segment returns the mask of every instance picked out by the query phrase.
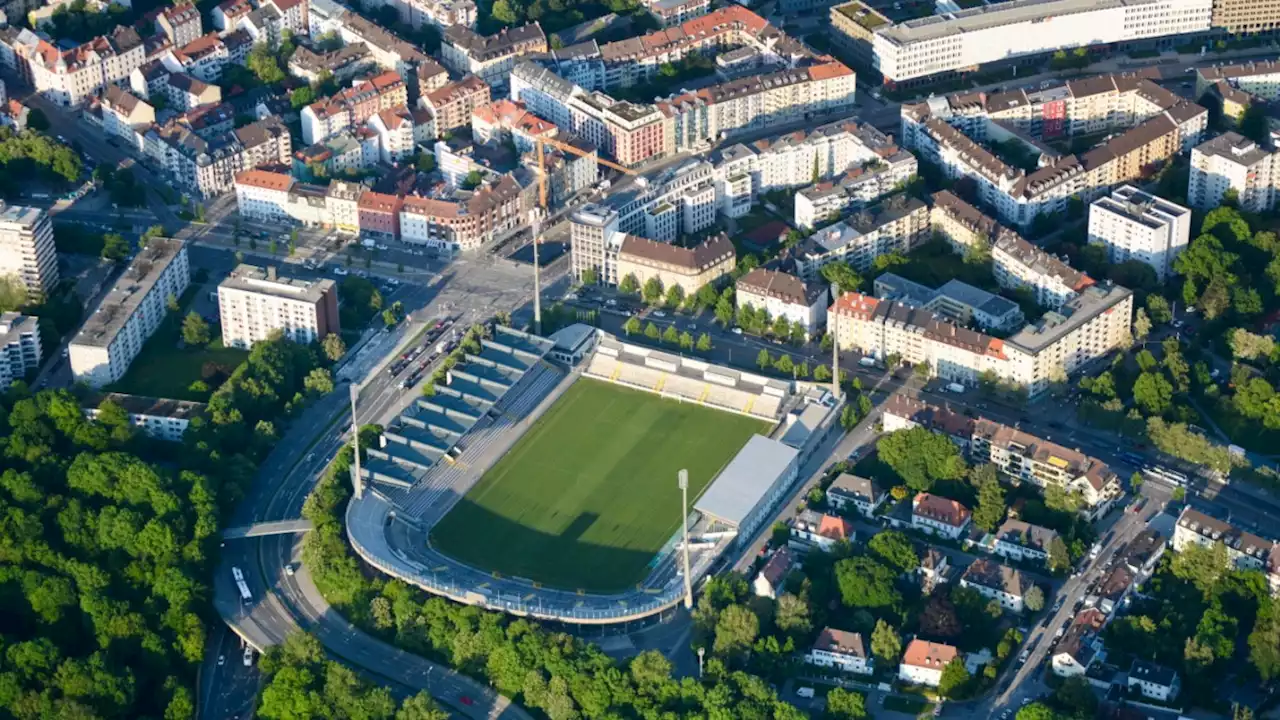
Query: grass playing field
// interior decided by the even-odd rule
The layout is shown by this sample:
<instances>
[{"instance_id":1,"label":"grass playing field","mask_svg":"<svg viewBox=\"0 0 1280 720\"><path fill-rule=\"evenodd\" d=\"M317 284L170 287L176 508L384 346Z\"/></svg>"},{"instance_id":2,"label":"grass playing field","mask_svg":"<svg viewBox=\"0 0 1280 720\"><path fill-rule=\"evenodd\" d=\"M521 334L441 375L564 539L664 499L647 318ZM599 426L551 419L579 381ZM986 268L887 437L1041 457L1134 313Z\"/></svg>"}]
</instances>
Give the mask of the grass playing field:
<instances>
[{"instance_id":1,"label":"grass playing field","mask_svg":"<svg viewBox=\"0 0 1280 720\"><path fill-rule=\"evenodd\" d=\"M578 380L515 445L432 530L432 543L440 550L471 565L564 588L606 592L622 590L644 579L654 556L680 525L680 495L675 476L680 468L690 472L689 505L753 434L769 431L760 421L586 378Z\"/></svg>"}]
</instances>

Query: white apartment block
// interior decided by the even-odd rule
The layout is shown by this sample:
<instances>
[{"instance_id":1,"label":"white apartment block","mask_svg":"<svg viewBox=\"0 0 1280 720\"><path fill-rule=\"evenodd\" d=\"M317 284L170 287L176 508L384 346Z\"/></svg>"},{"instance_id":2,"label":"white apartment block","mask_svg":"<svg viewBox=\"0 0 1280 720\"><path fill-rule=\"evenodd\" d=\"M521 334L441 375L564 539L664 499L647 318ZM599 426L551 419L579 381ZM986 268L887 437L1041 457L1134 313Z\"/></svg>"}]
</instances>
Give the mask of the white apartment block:
<instances>
[{"instance_id":1,"label":"white apartment block","mask_svg":"<svg viewBox=\"0 0 1280 720\"><path fill-rule=\"evenodd\" d=\"M241 216L255 221L298 225L334 229L347 234L358 233L358 199L365 186L337 181L324 186L299 183L288 175L254 169L238 172L235 177L235 191L237 198L237 210Z\"/></svg>"},{"instance_id":2,"label":"white apartment block","mask_svg":"<svg viewBox=\"0 0 1280 720\"><path fill-rule=\"evenodd\" d=\"M0 201L0 277L16 277L24 284L31 299L36 300L52 292L58 284L59 274L52 225L46 212L39 208L11 205L7 205Z\"/></svg>"},{"instance_id":3,"label":"white apartment block","mask_svg":"<svg viewBox=\"0 0 1280 720\"><path fill-rule=\"evenodd\" d=\"M845 294L837 300L831 311L839 314L835 338L840 347L882 359L894 354L907 364L928 363L931 374L945 381L974 386L986 372L1001 380L1025 387L1030 397L1036 397L1058 379L1076 372L1079 368L1129 340L1132 311L1132 292L1119 286L1091 287L1057 311L1046 314L1041 320L1002 340L961 327L930 311L854 293Z\"/></svg>"},{"instance_id":4,"label":"white apartment block","mask_svg":"<svg viewBox=\"0 0 1280 720\"><path fill-rule=\"evenodd\" d=\"M972 562L961 575L959 583L961 587L973 589L983 596L997 601L1001 607L1015 613L1021 613L1024 609L1024 592L1028 586L1020 572L1014 568L995 562L989 558L981 557Z\"/></svg>"},{"instance_id":5,"label":"white apartment block","mask_svg":"<svg viewBox=\"0 0 1280 720\"><path fill-rule=\"evenodd\" d=\"M1242 570L1264 570L1270 572L1269 560L1274 543L1193 508L1185 507L1178 519L1172 541L1174 550L1180 552L1191 544L1203 547L1211 547L1221 542L1226 548L1228 559L1235 568Z\"/></svg>"},{"instance_id":6,"label":"white apartment block","mask_svg":"<svg viewBox=\"0 0 1280 720\"><path fill-rule=\"evenodd\" d=\"M11 383L17 380L23 380L28 372L37 369L42 359L42 348L39 335L38 318L14 312L6 312L0 315L0 389L8 388Z\"/></svg>"},{"instance_id":7,"label":"white apartment block","mask_svg":"<svg viewBox=\"0 0 1280 720\"><path fill-rule=\"evenodd\" d=\"M960 655L955 647L945 644L931 642L915 638L908 645L899 666L898 680L908 684L935 687L940 686L943 669Z\"/></svg>"},{"instance_id":8,"label":"white apartment block","mask_svg":"<svg viewBox=\"0 0 1280 720\"><path fill-rule=\"evenodd\" d=\"M101 92L107 85L127 80L131 72L146 62L146 52L141 38L133 28L119 25L110 35L98 37L71 49L63 51L28 30L22 30L13 35L0 35L5 47L0 53L2 60L52 102L65 107L75 107Z\"/></svg>"},{"instance_id":9,"label":"white apartment block","mask_svg":"<svg viewBox=\"0 0 1280 720\"><path fill-rule=\"evenodd\" d=\"M329 334L340 332L336 283L331 279L308 280L278 274L274 266L263 268L242 263L217 288L224 346L247 349L279 332L289 339L300 344L317 342Z\"/></svg>"},{"instance_id":10,"label":"white apartment block","mask_svg":"<svg viewBox=\"0 0 1280 720\"><path fill-rule=\"evenodd\" d=\"M1004 232L999 235L992 248L993 271L998 284L1005 289L1028 288L1039 305L1053 309L1058 309L1096 283L1092 278L1072 268L1063 261L1027 241L1015 233Z\"/></svg>"},{"instance_id":11,"label":"white apartment block","mask_svg":"<svg viewBox=\"0 0 1280 720\"><path fill-rule=\"evenodd\" d=\"M191 281L187 250L181 239L153 238L136 256L74 337L69 346L69 360L75 380L99 388L122 379L148 338L159 328L168 312L166 305L169 297L180 298Z\"/></svg>"},{"instance_id":12,"label":"white apartment block","mask_svg":"<svg viewBox=\"0 0 1280 720\"><path fill-rule=\"evenodd\" d=\"M511 71L520 57L533 53L545 53L548 49L546 36L539 24L535 23L513 28L504 28L496 34L488 37L482 36L465 26L458 25L449 27L444 31L441 45L442 59L446 67L461 77L470 74L481 78L486 84L499 91L505 90Z\"/></svg>"},{"instance_id":13,"label":"white apartment block","mask_svg":"<svg viewBox=\"0 0 1280 720\"><path fill-rule=\"evenodd\" d=\"M897 83L1015 58L1091 46L1207 32L1211 25L1213 0L1013 0L1009 2L916 19L876 29L872 37L873 65L889 82Z\"/></svg>"},{"instance_id":14,"label":"white apartment block","mask_svg":"<svg viewBox=\"0 0 1280 720\"><path fill-rule=\"evenodd\" d=\"M1205 210L1220 206L1227 190L1234 190L1238 196L1239 207L1243 210L1258 213L1267 212L1275 206L1278 174L1280 170L1277 154L1234 132L1227 132L1194 148L1191 154L1191 168L1187 195L1189 204L1194 208Z\"/></svg>"},{"instance_id":15,"label":"white apartment block","mask_svg":"<svg viewBox=\"0 0 1280 720\"><path fill-rule=\"evenodd\" d=\"M170 442L180 442L193 419L203 414L207 406L201 403L164 398L156 398L116 393L109 393L104 395L93 395L90 399L91 405L84 407L84 415L91 419L97 418L103 403L110 402L118 406L126 412L131 425L149 437Z\"/></svg>"},{"instance_id":16,"label":"white apartment block","mask_svg":"<svg viewBox=\"0 0 1280 720\"><path fill-rule=\"evenodd\" d=\"M856 169L830 181L821 182L801 190L794 195L794 222L797 227L809 229L819 225L830 218L836 218L848 213L850 209L864 206L891 193L918 173L918 164L914 157L905 151L900 151L899 157L886 163L873 163L863 168Z\"/></svg>"},{"instance_id":17,"label":"white apartment block","mask_svg":"<svg viewBox=\"0 0 1280 720\"><path fill-rule=\"evenodd\" d=\"M868 272L877 256L898 252L905 254L929 239L929 208L917 198L896 195L878 204L864 209L840 222L817 231L797 246L795 254L797 274L807 282L818 280L822 266L842 260L860 272Z\"/></svg>"},{"instance_id":18,"label":"white apartment block","mask_svg":"<svg viewBox=\"0 0 1280 720\"><path fill-rule=\"evenodd\" d=\"M1280 60L1261 60L1241 63L1196 68L1196 82L1195 97L1199 97L1218 81L1224 81L1234 88L1267 101L1280 100Z\"/></svg>"},{"instance_id":19,"label":"white apartment block","mask_svg":"<svg viewBox=\"0 0 1280 720\"><path fill-rule=\"evenodd\" d=\"M837 669L845 673L867 675L873 673L873 662L868 654L860 634L827 627L822 630L814 644L804 658L804 663L818 667Z\"/></svg>"},{"instance_id":20,"label":"white apartment block","mask_svg":"<svg viewBox=\"0 0 1280 720\"><path fill-rule=\"evenodd\" d=\"M1130 185L1125 185L1093 203L1089 209L1088 232L1089 243L1100 245L1106 249L1109 263L1117 264L1134 259L1153 268L1162 282L1172 273L1174 259L1188 246L1191 227L1191 213L1189 209L1142 191Z\"/></svg>"},{"instance_id":21,"label":"white apartment block","mask_svg":"<svg viewBox=\"0 0 1280 720\"><path fill-rule=\"evenodd\" d=\"M735 299L739 308L748 306L765 310L772 319L784 318L794 327L803 327L806 338L815 336L825 324L830 292L826 282L818 280L807 282L791 274L757 267L740 278L735 285Z\"/></svg>"}]
</instances>

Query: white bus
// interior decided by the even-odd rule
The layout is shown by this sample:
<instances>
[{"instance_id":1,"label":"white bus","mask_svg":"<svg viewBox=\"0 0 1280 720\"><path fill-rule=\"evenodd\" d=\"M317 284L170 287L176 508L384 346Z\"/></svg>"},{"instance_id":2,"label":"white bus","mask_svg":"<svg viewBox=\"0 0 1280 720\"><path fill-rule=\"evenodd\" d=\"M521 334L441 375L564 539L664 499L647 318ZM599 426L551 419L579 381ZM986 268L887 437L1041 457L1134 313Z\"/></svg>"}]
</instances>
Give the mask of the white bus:
<instances>
[{"instance_id":1,"label":"white bus","mask_svg":"<svg viewBox=\"0 0 1280 720\"><path fill-rule=\"evenodd\" d=\"M1143 473L1154 479L1159 480L1181 487L1185 487L1189 485L1189 479L1185 474L1157 465L1147 465L1142 470Z\"/></svg>"}]
</instances>

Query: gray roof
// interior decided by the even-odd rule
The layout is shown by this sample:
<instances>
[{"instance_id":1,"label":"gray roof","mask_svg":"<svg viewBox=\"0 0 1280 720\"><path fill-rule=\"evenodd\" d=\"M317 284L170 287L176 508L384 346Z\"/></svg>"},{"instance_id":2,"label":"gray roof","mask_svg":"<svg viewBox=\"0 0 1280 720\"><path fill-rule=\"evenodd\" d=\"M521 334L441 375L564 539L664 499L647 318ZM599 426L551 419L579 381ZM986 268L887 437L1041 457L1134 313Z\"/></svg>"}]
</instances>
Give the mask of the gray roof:
<instances>
[{"instance_id":1,"label":"gray roof","mask_svg":"<svg viewBox=\"0 0 1280 720\"><path fill-rule=\"evenodd\" d=\"M775 482L788 468L798 455L798 451L778 441L759 435L754 435L716 478L695 504L695 510L732 525L740 525L752 512Z\"/></svg>"},{"instance_id":2,"label":"gray roof","mask_svg":"<svg viewBox=\"0 0 1280 720\"><path fill-rule=\"evenodd\" d=\"M876 33L899 45L925 41L1019 23L1042 21L1054 17L1118 7L1131 7L1156 4L1157 0L1014 0L1007 2L978 7L944 15L934 15L880 28Z\"/></svg>"},{"instance_id":3,"label":"gray roof","mask_svg":"<svg viewBox=\"0 0 1280 720\"><path fill-rule=\"evenodd\" d=\"M159 278L184 249L183 240L166 238L154 238L140 251L91 315L86 320L72 341L73 345L108 347L154 287Z\"/></svg>"},{"instance_id":4,"label":"gray roof","mask_svg":"<svg viewBox=\"0 0 1280 720\"><path fill-rule=\"evenodd\" d=\"M892 272L885 272L877 277L874 282L874 291L877 298L884 300L892 300L913 307L923 307L929 305L938 296L938 291L916 282L903 277Z\"/></svg>"},{"instance_id":5,"label":"gray roof","mask_svg":"<svg viewBox=\"0 0 1280 720\"><path fill-rule=\"evenodd\" d=\"M335 281L328 278L310 280L286 274L277 273L275 266L267 268L242 263L234 269L230 275L219 284L219 288L273 296L314 303L319 302L326 294L334 291L336 287Z\"/></svg>"},{"instance_id":6,"label":"gray roof","mask_svg":"<svg viewBox=\"0 0 1280 720\"><path fill-rule=\"evenodd\" d=\"M1077 296L1069 301L1058 311L1046 313L1037 324L1030 324L1005 341L1031 354L1036 354L1069 333L1073 331L1132 296L1132 291L1118 285L1104 286L1093 285L1087 288Z\"/></svg>"},{"instance_id":7,"label":"gray roof","mask_svg":"<svg viewBox=\"0 0 1280 720\"><path fill-rule=\"evenodd\" d=\"M953 278L938 289L938 293L968 306L996 317L1001 317L1021 310L1015 302L968 284Z\"/></svg>"},{"instance_id":8,"label":"gray roof","mask_svg":"<svg viewBox=\"0 0 1280 720\"><path fill-rule=\"evenodd\" d=\"M1135 660L1129 672L1130 678L1165 686L1170 688L1177 680L1177 673L1169 667L1141 660Z\"/></svg>"}]
</instances>

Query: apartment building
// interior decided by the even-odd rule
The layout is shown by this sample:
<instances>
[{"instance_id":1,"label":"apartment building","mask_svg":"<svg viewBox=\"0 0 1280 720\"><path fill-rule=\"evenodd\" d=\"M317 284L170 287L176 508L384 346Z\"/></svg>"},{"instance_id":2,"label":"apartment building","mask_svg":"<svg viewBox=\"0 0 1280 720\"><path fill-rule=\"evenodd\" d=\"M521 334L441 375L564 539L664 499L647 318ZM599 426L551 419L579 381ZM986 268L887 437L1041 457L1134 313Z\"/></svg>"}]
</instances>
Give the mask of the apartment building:
<instances>
[{"instance_id":1,"label":"apartment building","mask_svg":"<svg viewBox=\"0 0 1280 720\"><path fill-rule=\"evenodd\" d=\"M1014 0L994 6L984 6L877 27L872 36L873 66L893 85L974 68L987 64L1090 46L1155 40L1209 32L1214 0Z\"/></svg>"},{"instance_id":2,"label":"apartment building","mask_svg":"<svg viewBox=\"0 0 1280 720\"><path fill-rule=\"evenodd\" d=\"M930 222L935 236L944 237L955 251L962 254L972 247L979 246L990 248L997 236L1003 229L997 222L947 189L933 194L930 215Z\"/></svg>"},{"instance_id":3,"label":"apartment building","mask_svg":"<svg viewBox=\"0 0 1280 720\"><path fill-rule=\"evenodd\" d=\"M166 398L157 398L117 393L95 394L86 398L83 409L85 417L95 420L100 414L102 404L111 403L125 411L130 425L151 438L171 442L180 442L193 419L204 414L207 404Z\"/></svg>"},{"instance_id":4,"label":"apartment building","mask_svg":"<svg viewBox=\"0 0 1280 720\"><path fill-rule=\"evenodd\" d=\"M1012 301L954 279L935 289L916 283L891 272L878 275L874 283L874 292L877 298L931 311L939 314L959 325L966 326L975 325L985 330L1009 332L1019 329L1025 324L1025 318L1020 307Z\"/></svg>"},{"instance_id":5,"label":"apartment building","mask_svg":"<svg viewBox=\"0 0 1280 720\"><path fill-rule=\"evenodd\" d=\"M110 34L98 37L68 50L60 50L28 29L0 35L0 42L5 46L0 51L0 61L52 102L65 107L77 107L98 94L108 85L125 81L132 71L146 62L146 52L141 38L132 27L118 25Z\"/></svg>"},{"instance_id":6,"label":"apartment building","mask_svg":"<svg viewBox=\"0 0 1280 720\"><path fill-rule=\"evenodd\" d=\"M397 210L396 231L400 240L429 247L449 253L476 249L497 239L525 223L534 198L511 175L506 175L482 186L473 193L451 190L431 196L411 195L404 196Z\"/></svg>"},{"instance_id":7,"label":"apartment building","mask_svg":"<svg viewBox=\"0 0 1280 720\"><path fill-rule=\"evenodd\" d=\"M200 12L190 0L186 0L162 9L156 16L154 22L157 31L163 34L173 47L182 47L195 41L203 32Z\"/></svg>"},{"instance_id":8,"label":"apartment building","mask_svg":"<svg viewBox=\"0 0 1280 720\"><path fill-rule=\"evenodd\" d=\"M462 25L455 25L445 29L441 46L442 58L445 66L458 75L475 75L500 94L506 91L510 74L519 58L532 53L545 53L548 49L546 36L538 22L514 28L504 28L494 35L483 36Z\"/></svg>"},{"instance_id":9,"label":"apartment building","mask_svg":"<svg viewBox=\"0 0 1280 720\"><path fill-rule=\"evenodd\" d=\"M648 14L655 19L662 28L669 28L681 25L687 21L707 15L710 11L710 0L658 0L646 2Z\"/></svg>"},{"instance_id":10,"label":"apartment building","mask_svg":"<svg viewBox=\"0 0 1280 720\"><path fill-rule=\"evenodd\" d=\"M1047 564L1054 541L1060 540L1058 533L1052 529L1036 525L1014 518L1009 518L995 532L994 554L1020 561L1031 561Z\"/></svg>"},{"instance_id":11,"label":"apartment building","mask_svg":"<svg viewBox=\"0 0 1280 720\"><path fill-rule=\"evenodd\" d=\"M924 103L902 106L903 144L941 167L951 178L969 177L977 184L980 201L994 208L1001 222L1024 228L1041 215L1064 213L1073 196L1089 201L1113 187L1150 174L1161 163L1198 143L1207 126L1207 110L1178 97L1145 77L1131 74L1096 76L1034 91L1020 90L1002 93L959 93ZM992 140L1016 141L1041 155L1041 167L1031 172L1009 165L982 143ZM1040 140L1121 130L1099 145L1082 154L1062 156Z\"/></svg>"},{"instance_id":12,"label":"apartment building","mask_svg":"<svg viewBox=\"0 0 1280 720\"><path fill-rule=\"evenodd\" d=\"M1194 208L1205 210L1220 206L1228 189L1236 193L1239 207L1243 210L1258 213L1267 212L1276 205L1277 176L1280 172L1276 153L1235 132L1228 131L1194 148L1191 154L1191 166L1187 195L1189 204Z\"/></svg>"},{"instance_id":13,"label":"apartment building","mask_svg":"<svg viewBox=\"0 0 1280 720\"><path fill-rule=\"evenodd\" d=\"M189 284L190 272L186 245L179 239L153 238L141 249L70 342L68 356L75 380L96 388L121 380L149 337L158 329L168 313L166 304L169 297L181 297Z\"/></svg>"},{"instance_id":14,"label":"apartment building","mask_svg":"<svg viewBox=\"0 0 1280 720\"><path fill-rule=\"evenodd\" d=\"M332 77L337 83L345 83L373 62L368 47L363 43L353 43L331 51L317 53L305 47L298 47L290 57L287 68L290 75L311 84L318 84L326 77Z\"/></svg>"},{"instance_id":15,"label":"apartment building","mask_svg":"<svg viewBox=\"0 0 1280 720\"><path fill-rule=\"evenodd\" d=\"M994 276L1001 288L1012 289L1023 287L1030 289L1038 305L1056 310L1097 283L1087 275L1074 269L1057 257L1032 244L1014 232L1002 232L991 249Z\"/></svg>"},{"instance_id":16,"label":"apartment building","mask_svg":"<svg viewBox=\"0 0 1280 720\"><path fill-rule=\"evenodd\" d=\"M420 100L421 104L432 111L436 119L436 131L442 133L464 127L469 127L474 109L490 103L490 87L479 77L473 75L424 95Z\"/></svg>"},{"instance_id":17,"label":"apartment building","mask_svg":"<svg viewBox=\"0 0 1280 720\"><path fill-rule=\"evenodd\" d=\"M898 157L888 162L871 162L865 166L849 170L833 180L820 182L800 190L794 196L794 221L797 227L808 229L839 217L888 195L918 173L918 163L910 153L902 150Z\"/></svg>"},{"instance_id":18,"label":"apartment building","mask_svg":"<svg viewBox=\"0 0 1280 720\"><path fill-rule=\"evenodd\" d=\"M257 169L238 172L234 178L238 212L242 217L256 221L332 229L351 234L358 232L358 213L356 202L364 186L335 181L326 186L301 183L288 175Z\"/></svg>"},{"instance_id":19,"label":"apartment building","mask_svg":"<svg viewBox=\"0 0 1280 720\"><path fill-rule=\"evenodd\" d=\"M1247 34L1274 33L1280 27L1280 3L1276 0L1213 0L1212 21L1213 28L1221 28L1234 35Z\"/></svg>"},{"instance_id":20,"label":"apartment building","mask_svg":"<svg viewBox=\"0 0 1280 720\"><path fill-rule=\"evenodd\" d=\"M1195 92L1197 98L1216 87L1224 84L1261 101L1272 101L1280 99L1280 60L1257 60L1243 63L1216 65L1196 68L1195 79Z\"/></svg>"},{"instance_id":21,"label":"apartment building","mask_svg":"<svg viewBox=\"0 0 1280 720\"><path fill-rule=\"evenodd\" d=\"M1087 288L1081 295L1002 341L958 326L938 313L852 292L840 297L830 311L839 314L835 338L840 347L881 359L896 355L905 364L928 364L932 374L947 381L974 386L984 374L1025 387L1032 398L1042 393L1055 381L1059 381L1129 340L1133 293L1117 286Z\"/></svg>"},{"instance_id":22,"label":"apartment building","mask_svg":"<svg viewBox=\"0 0 1280 720\"><path fill-rule=\"evenodd\" d=\"M806 338L814 337L826 323L826 314L830 293L828 284L824 281L807 282L792 274L770 269L756 268L740 278L735 285L735 299L739 308L748 307L765 310L772 319L784 318L794 327L802 327Z\"/></svg>"},{"instance_id":23,"label":"apartment building","mask_svg":"<svg viewBox=\"0 0 1280 720\"><path fill-rule=\"evenodd\" d=\"M409 84L416 83L420 93L424 94L448 84L449 78L447 70L417 46L398 37L390 31L331 0L307 0L307 19L310 35L316 37L332 32L336 33L345 45L362 44L366 46L371 60L382 69L396 72ZM422 15L416 15L405 21L415 27L420 26ZM469 26L474 24L474 4L471 11ZM227 0L234 3L240 0Z\"/></svg>"},{"instance_id":24,"label":"apartment building","mask_svg":"<svg viewBox=\"0 0 1280 720\"><path fill-rule=\"evenodd\" d=\"M241 264L218 286L218 300L224 346L248 349L278 332L301 345L316 342L330 334L340 332L336 283L330 279L309 280L280 274L275 266L263 267Z\"/></svg>"},{"instance_id":25,"label":"apartment building","mask_svg":"<svg viewBox=\"0 0 1280 720\"><path fill-rule=\"evenodd\" d=\"M207 198L234 190L236 172L269 163L289 164L291 160L291 134L279 117L272 116L231 131L215 135L207 139L179 123L171 121L163 127L155 127L144 136L144 152L165 170L177 188L193 195Z\"/></svg>"},{"instance_id":26,"label":"apartment building","mask_svg":"<svg viewBox=\"0 0 1280 720\"><path fill-rule=\"evenodd\" d=\"M37 369L42 359L42 347L39 335L38 318L21 314L17 312L5 312L0 315L0 388L6 389L15 381L24 379L29 372Z\"/></svg>"},{"instance_id":27,"label":"apartment building","mask_svg":"<svg viewBox=\"0 0 1280 720\"><path fill-rule=\"evenodd\" d=\"M45 209L7 204L0 200L0 277L16 277L26 287L29 298L37 302L55 289L59 280L59 272L51 222Z\"/></svg>"},{"instance_id":28,"label":"apartment building","mask_svg":"<svg viewBox=\"0 0 1280 720\"><path fill-rule=\"evenodd\" d=\"M1110 196L1097 200L1090 206L1088 224L1088 243L1105 247L1109 263L1117 264L1132 260L1141 262L1153 268L1162 283L1172 272L1174 259L1188 246L1191 227L1191 213L1189 209L1142 191L1130 185L1126 185L1112 192Z\"/></svg>"},{"instance_id":29,"label":"apartment building","mask_svg":"<svg viewBox=\"0 0 1280 720\"><path fill-rule=\"evenodd\" d=\"M821 268L832 262L844 261L860 272L868 271L876 257L894 252L905 254L929 239L929 208L918 198L897 195L855 213L841 222L818 230L795 248L796 271L806 282L818 279Z\"/></svg>"},{"instance_id":30,"label":"apartment building","mask_svg":"<svg viewBox=\"0 0 1280 720\"><path fill-rule=\"evenodd\" d=\"M408 99L407 88L401 76L393 71L385 71L374 76L354 81L352 86L330 97L307 106L300 113L303 140L308 145L314 144L346 129L362 125L375 114L383 110L406 107Z\"/></svg>"},{"instance_id":31,"label":"apartment building","mask_svg":"<svg viewBox=\"0 0 1280 720\"><path fill-rule=\"evenodd\" d=\"M529 111L523 103L506 100L499 100L477 107L473 112L470 122L472 137L478 143L498 142L510 138L517 151L522 153L532 151L535 147L536 137L553 138L558 136L559 130L554 124Z\"/></svg>"},{"instance_id":32,"label":"apartment building","mask_svg":"<svg viewBox=\"0 0 1280 720\"><path fill-rule=\"evenodd\" d=\"M648 161L663 157L671 153L669 145L669 125L667 119L657 107L617 100L601 92L573 94L566 102L566 110L559 113L567 117L566 127L580 134L622 165L636 167Z\"/></svg>"},{"instance_id":33,"label":"apartment building","mask_svg":"<svg viewBox=\"0 0 1280 720\"><path fill-rule=\"evenodd\" d=\"M170 50L168 55L162 55L158 58L167 66L172 65L193 77L207 83L218 83L227 64L243 65L247 60L247 51L250 46L248 42L235 45L230 41L235 40L230 36L224 38L214 31ZM233 46L237 51L233 53Z\"/></svg>"},{"instance_id":34,"label":"apartment building","mask_svg":"<svg viewBox=\"0 0 1280 720\"><path fill-rule=\"evenodd\" d=\"M1274 546L1273 542L1238 528L1226 522L1188 506L1184 508L1176 524L1172 541L1174 550L1178 552L1193 544L1209 548L1220 542L1226 547L1228 559L1235 568L1243 570L1269 570L1268 561Z\"/></svg>"},{"instance_id":35,"label":"apartment building","mask_svg":"<svg viewBox=\"0 0 1280 720\"><path fill-rule=\"evenodd\" d=\"M996 562L988 558L980 557L970 564L961 575L959 582L960 586L974 590L983 596L998 602L1001 607L1015 613L1024 612L1024 592L1031 586L1017 569Z\"/></svg>"},{"instance_id":36,"label":"apartment building","mask_svg":"<svg viewBox=\"0 0 1280 720\"><path fill-rule=\"evenodd\" d=\"M948 664L960 657L959 651L954 646L931 642L916 638L908 644L899 666L898 680L911 685L921 685L929 687L938 687L941 683L942 672Z\"/></svg>"},{"instance_id":37,"label":"apartment building","mask_svg":"<svg viewBox=\"0 0 1280 720\"><path fill-rule=\"evenodd\" d=\"M893 24L889 18L860 0L851 1L837 4L829 9L829 17L832 33L830 37L834 44L852 54L862 67L874 67L874 45L875 31Z\"/></svg>"},{"instance_id":38,"label":"apartment building","mask_svg":"<svg viewBox=\"0 0 1280 720\"><path fill-rule=\"evenodd\" d=\"M1105 462L1072 449L988 419L979 419L974 425L968 452L974 462L994 464L1001 472L1021 482L1028 482L1041 487L1056 486L1078 496L1086 508L1085 514L1100 518L1123 494L1119 478Z\"/></svg>"},{"instance_id":39,"label":"apartment building","mask_svg":"<svg viewBox=\"0 0 1280 720\"><path fill-rule=\"evenodd\" d=\"M622 238L617 251L616 272L619 279L633 275L641 288L652 279L657 279L665 292L673 287L680 287L686 297L692 296L704 285L716 282L736 268L736 252L727 235L719 233L690 248L681 247L674 244L635 236L626 236Z\"/></svg>"}]
</instances>

